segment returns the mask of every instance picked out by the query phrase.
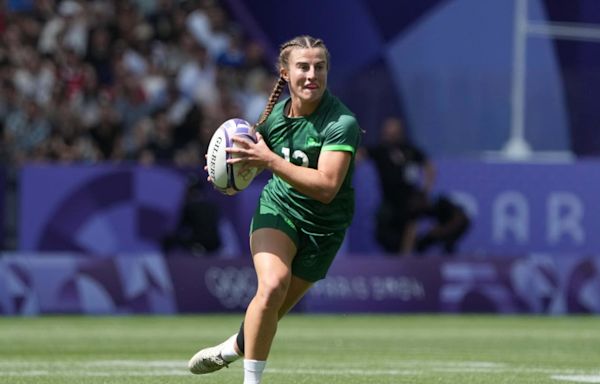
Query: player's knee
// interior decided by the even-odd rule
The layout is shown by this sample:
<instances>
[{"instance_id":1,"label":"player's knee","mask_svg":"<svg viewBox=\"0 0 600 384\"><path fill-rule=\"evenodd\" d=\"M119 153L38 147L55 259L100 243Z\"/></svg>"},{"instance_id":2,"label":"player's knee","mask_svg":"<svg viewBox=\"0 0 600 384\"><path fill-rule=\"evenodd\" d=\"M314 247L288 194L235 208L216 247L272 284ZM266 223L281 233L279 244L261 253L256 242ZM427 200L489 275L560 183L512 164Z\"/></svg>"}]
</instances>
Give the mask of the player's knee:
<instances>
[{"instance_id":1,"label":"player's knee","mask_svg":"<svg viewBox=\"0 0 600 384\"><path fill-rule=\"evenodd\" d=\"M259 280L259 283L256 298L259 304L261 304L264 308L279 309L284 302L290 282L289 276L270 276Z\"/></svg>"}]
</instances>

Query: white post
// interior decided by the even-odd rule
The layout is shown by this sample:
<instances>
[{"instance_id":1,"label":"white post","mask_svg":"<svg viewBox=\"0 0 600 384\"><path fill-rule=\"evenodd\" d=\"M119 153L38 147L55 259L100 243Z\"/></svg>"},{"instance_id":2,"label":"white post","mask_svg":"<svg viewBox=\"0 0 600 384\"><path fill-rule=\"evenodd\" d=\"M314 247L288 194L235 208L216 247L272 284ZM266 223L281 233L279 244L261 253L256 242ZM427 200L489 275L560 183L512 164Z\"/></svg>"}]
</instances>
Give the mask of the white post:
<instances>
[{"instance_id":1,"label":"white post","mask_svg":"<svg viewBox=\"0 0 600 384\"><path fill-rule=\"evenodd\" d=\"M510 136L508 141L503 149L505 156L515 159L522 159L531 155L531 149L525 138L524 132L525 124L525 93L526 59L527 25L527 0L515 0L514 25L513 48L513 64L512 79L511 102L511 123Z\"/></svg>"}]
</instances>

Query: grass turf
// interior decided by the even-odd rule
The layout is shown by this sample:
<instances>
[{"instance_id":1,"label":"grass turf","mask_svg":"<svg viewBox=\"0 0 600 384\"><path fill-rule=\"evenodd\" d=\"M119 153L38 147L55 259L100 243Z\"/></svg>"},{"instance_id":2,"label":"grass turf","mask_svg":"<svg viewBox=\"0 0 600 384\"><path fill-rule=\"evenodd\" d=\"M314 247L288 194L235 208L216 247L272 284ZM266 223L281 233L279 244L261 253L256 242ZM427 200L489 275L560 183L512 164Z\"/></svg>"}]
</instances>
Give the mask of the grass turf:
<instances>
[{"instance_id":1,"label":"grass turf","mask_svg":"<svg viewBox=\"0 0 600 384\"><path fill-rule=\"evenodd\" d=\"M547 383L600 382L600 323L597 317L468 316L386 315L311 316L305 315L291 315L281 322L263 382L283 384L312 383L318 384L395 383L487 383ZM209 383L213 384L242 383L243 373L240 362L235 363L229 368L209 375L195 376L187 372L186 363L198 348L218 343L237 330L242 315L228 316L210 315L206 316L54 317L21 318L17 317L0 318L0 383L21 384L119 383L130 384Z\"/></svg>"}]
</instances>

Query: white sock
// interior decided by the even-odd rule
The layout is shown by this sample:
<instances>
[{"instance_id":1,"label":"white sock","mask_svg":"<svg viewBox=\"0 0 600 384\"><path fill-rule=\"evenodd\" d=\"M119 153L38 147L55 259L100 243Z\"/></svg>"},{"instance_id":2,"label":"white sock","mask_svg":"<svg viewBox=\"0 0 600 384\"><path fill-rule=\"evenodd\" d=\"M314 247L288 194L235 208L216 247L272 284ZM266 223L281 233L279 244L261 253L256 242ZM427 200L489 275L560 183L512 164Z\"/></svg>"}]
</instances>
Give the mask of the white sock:
<instances>
[{"instance_id":1,"label":"white sock","mask_svg":"<svg viewBox=\"0 0 600 384\"><path fill-rule=\"evenodd\" d=\"M237 354L235 348L237 337L237 333L226 340L221 351L221 356L226 362L230 363L238 360L241 356Z\"/></svg>"},{"instance_id":2,"label":"white sock","mask_svg":"<svg viewBox=\"0 0 600 384\"><path fill-rule=\"evenodd\" d=\"M260 384L262 376L264 370L266 365L266 361L262 361L254 360L244 359L244 380L243 384Z\"/></svg>"}]
</instances>

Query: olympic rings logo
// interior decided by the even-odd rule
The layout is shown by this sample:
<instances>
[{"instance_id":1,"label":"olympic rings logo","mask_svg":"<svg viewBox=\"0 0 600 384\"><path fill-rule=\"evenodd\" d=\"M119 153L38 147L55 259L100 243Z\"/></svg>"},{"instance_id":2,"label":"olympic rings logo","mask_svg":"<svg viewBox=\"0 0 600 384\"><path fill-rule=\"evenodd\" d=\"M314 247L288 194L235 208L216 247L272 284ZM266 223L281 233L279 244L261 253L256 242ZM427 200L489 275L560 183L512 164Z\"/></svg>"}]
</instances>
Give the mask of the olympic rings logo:
<instances>
[{"instance_id":1,"label":"olympic rings logo","mask_svg":"<svg viewBox=\"0 0 600 384\"><path fill-rule=\"evenodd\" d=\"M210 293L217 298L224 307L229 309L240 308L245 308L251 300L256 292L257 282L255 273L253 268L247 267L242 268L230 267L221 268L219 267L210 267L205 274L205 283Z\"/></svg>"}]
</instances>

